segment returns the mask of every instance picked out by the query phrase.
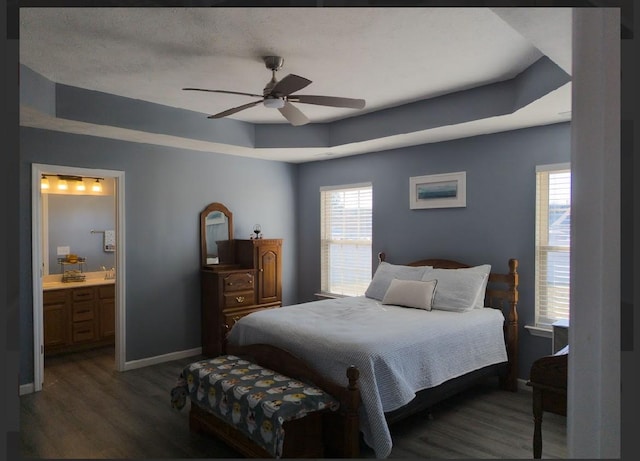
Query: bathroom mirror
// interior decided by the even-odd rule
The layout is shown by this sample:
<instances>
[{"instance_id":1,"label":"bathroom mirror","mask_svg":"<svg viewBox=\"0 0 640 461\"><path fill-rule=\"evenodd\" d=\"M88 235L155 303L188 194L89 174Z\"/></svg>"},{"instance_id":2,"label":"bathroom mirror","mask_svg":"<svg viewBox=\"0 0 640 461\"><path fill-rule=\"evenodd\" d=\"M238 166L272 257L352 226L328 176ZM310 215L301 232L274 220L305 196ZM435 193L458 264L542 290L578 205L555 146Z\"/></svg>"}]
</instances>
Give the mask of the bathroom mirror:
<instances>
[{"instance_id":1,"label":"bathroom mirror","mask_svg":"<svg viewBox=\"0 0 640 461\"><path fill-rule=\"evenodd\" d=\"M229 240L233 240L233 232L232 213L221 203L214 202L210 204L200 213L201 229L201 262L203 266L215 264L220 264L220 254L219 256L217 241Z\"/></svg>"}]
</instances>

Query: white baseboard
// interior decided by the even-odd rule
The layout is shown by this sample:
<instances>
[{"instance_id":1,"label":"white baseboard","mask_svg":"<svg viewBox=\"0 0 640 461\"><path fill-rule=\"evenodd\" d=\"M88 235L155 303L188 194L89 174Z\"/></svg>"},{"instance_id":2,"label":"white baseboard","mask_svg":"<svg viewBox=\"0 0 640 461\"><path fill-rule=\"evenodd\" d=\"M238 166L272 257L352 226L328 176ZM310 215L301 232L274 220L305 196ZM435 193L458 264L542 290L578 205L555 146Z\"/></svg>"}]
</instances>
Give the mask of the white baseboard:
<instances>
[{"instance_id":1,"label":"white baseboard","mask_svg":"<svg viewBox=\"0 0 640 461\"><path fill-rule=\"evenodd\" d=\"M124 371L126 371L149 366L174 360L182 359L203 354L202 353L202 347L175 352L147 358L125 362Z\"/></svg>"},{"instance_id":2,"label":"white baseboard","mask_svg":"<svg viewBox=\"0 0 640 461\"><path fill-rule=\"evenodd\" d=\"M126 362L125 363L124 371L131 370L166 362L200 355L202 354L202 347L175 352L153 357ZM19 396L34 393L34 383L28 383L19 386Z\"/></svg>"},{"instance_id":3,"label":"white baseboard","mask_svg":"<svg viewBox=\"0 0 640 461\"><path fill-rule=\"evenodd\" d=\"M27 383L29 384L24 384L19 386L19 394L20 396L33 393L34 391L34 383Z\"/></svg>"}]
</instances>

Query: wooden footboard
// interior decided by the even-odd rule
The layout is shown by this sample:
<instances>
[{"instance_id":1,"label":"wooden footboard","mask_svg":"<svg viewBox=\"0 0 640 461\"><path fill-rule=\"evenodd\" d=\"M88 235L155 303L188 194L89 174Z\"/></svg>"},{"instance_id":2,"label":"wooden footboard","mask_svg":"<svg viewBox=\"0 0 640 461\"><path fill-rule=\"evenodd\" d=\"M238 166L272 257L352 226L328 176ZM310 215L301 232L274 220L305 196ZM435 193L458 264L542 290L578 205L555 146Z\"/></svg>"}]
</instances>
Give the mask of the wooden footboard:
<instances>
[{"instance_id":1,"label":"wooden footboard","mask_svg":"<svg viewBox=\"0 0 640 461\"><path fill-rule=\"evenodd\" d=\"M328 393L340 402L340 409L334 412L328 410L309 414L303 418L284 423L285 435L282 457L294 458L313 457L325 457L352 458L359 457L359 429L358 410L360 403L360 397L357 381L359 377L359 370L353 365L346 370L348 385L344 387L324 378L305 362L286 351L270 345L258 344L246 346L227 345L226 353L238 356L292 378L311 383ZM213 434L247 457L269 458L271 455L233 427L226 424L217 417L192 402L190 414L190 430Z\"/></svg>"}]
</instances>

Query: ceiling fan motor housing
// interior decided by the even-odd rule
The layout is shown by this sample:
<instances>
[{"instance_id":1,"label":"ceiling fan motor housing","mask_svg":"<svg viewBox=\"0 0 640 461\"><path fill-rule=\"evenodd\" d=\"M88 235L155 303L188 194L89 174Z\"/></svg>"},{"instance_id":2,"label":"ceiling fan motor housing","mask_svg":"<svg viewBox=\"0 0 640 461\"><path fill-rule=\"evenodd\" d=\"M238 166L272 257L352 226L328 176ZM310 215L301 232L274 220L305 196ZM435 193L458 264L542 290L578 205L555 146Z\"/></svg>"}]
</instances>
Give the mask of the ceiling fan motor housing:
<instances>
[{"instance_id":1,"label":"ceiling fan motor housing","mask_svg":"<svg viewBox=\"0 0 640 461\"><path fill-rule=\"evenodd\" d=\"M283 65L284 63L284 58L283 58L279 56L264 56L263 59L264 62L266 67L270 70L275 71L279 70Z\"/></svg>"}]
</instances>

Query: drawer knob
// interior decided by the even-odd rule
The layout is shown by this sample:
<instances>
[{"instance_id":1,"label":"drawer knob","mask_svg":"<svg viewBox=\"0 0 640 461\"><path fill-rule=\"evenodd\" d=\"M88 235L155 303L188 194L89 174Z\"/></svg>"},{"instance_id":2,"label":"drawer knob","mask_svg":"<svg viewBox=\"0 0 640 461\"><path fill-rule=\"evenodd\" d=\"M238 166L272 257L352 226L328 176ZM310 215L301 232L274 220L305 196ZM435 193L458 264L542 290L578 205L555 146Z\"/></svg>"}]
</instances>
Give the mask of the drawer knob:
<instances>
[{"instance_id":1,"label":"drawer knob","mask_svg":"<svg viewBox=\"0 0 640 461\"><path fill-rule=\"evenodd\" d=\"M240 303L244 302L245 298L244 296L238 296L235 298L238 303Z\"/></svg>"}]
</instances>

